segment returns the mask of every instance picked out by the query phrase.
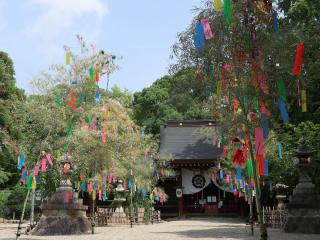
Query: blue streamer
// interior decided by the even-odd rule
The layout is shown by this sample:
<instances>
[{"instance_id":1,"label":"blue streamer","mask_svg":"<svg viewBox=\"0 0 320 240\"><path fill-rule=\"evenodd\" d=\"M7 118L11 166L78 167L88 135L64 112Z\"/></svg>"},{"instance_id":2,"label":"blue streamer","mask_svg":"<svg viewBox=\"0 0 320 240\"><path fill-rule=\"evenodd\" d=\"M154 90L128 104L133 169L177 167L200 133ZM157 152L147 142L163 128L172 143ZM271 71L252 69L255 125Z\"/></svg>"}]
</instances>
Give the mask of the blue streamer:
<instances>
[{"instance_id":1,"label":"blue streamer","mask_svg":"<svg viewBox=\"0 0 320 240\"><path fill-rule=\"evenodd\" d=\"M196 27L194 39L194 43L197 50L201 50L203 49L205 45L205 41L204 26L201 22L197 22L196 25Z\"/></svg>"},{"instance_id":2,"label":"blue streamer","mask_svg":"<svg viewBox=\"0 0 320 240\"><path fill-rule=\"evenodd\" d=\"M86 181L84 180L82 180L81 185L81 191L84 192L86 191Z\"/></svg>"},{"instance_id":3,"label":"blue streamer","mask_svg":"<svg viewBox=\"0 0 320 240\"><path fill-rule=\"evenodd\" d=\"M128 188L131 189L132 184L130 179L129 181L128 179Z\"/></svg>"},{"instance_id":4,"label":"blue streamer","mask_svg":"<svg viewBox=\"0 0 320 240\"><path fill-rule=\"evenodd\" d=\"M95 97L95 100L97 104L100 102L100 94L97 90Z\"/></svg>"},{"instance_id":5,"label":"blue streamer","mask_svg":"<svg viewBox=\"0 0 320 240\"><path fill-rule=\"evenodd\" d=\"M143 130L140 131L140 136L143 137L145 136L145 134Z\"/></svg>"},{"instance_id":6,"label":"blue streamer","mask_svg":"<svg viewBox=\"0 0 320 240\"><path fill-rule=\"evenodd\" d=\"M18 169L21 170L24 165L25 159L25 155L22 153L20 153L19 158Z\"/></svg>"},{"instance_id":7,"label":"blue streamer","mask_svg":"<svg viewBox=\"0 0 320 240\"><path fill-rule=\"evenodd\" d=\"M289 122L289 118L286 108L285 104L281 97L279 97L278 100L278 106L280 111L281 117L284 123L288 123Z\"/></svg>"},{"instance_id":8,"label":"blue streamer","mask_svg":"<svg viewBox=\"0 0 320 240\"><path fill-rule=\"evenodd\" d=\"M220 179L223 179L224 177L224 175L223 170L220 170Z\"/></svg>"},{"instance_id":9,"label":"blue streamer","mask_svg":"<svg viewBox=\"0 0 320 240\"><path fill-rule=\"evenodd\" d=\"M269 185L269 191L271 192L273 190L272 183L270 180Z\"/></svg>"},{"instance_id":10,"label":"blue streamer","mask_svg":"<svg viewBox=\"0 0 320 240\"><path fill-rule=\"evenodd\" d=\"M280 159L282 159L282 144L280 143L278 143L278 154Z\"/></svg>"},{"instance_id":11,"label":"blue streamer","mask_svg":"<svg viewBox=\"0 0 320 240\"><path fill-rule=\"evenodd\" d=\"M142 190L141 193L142 199L144 200L147 194L148 193L144 190Z\"/></svg>"},{"instance_id":12,"label":"blue streamer","mask_svg":"<svg viewBox=\"0 0 320 240\"><path fill-rule=\"evenodd\" d=\"M27 176L27 168L24 168L21 179L26 180Z\"/></svg>"},{"instance_id":13,"label":"blue streamer","mask_svg":"<svg viewBox=\"0 0 320 240\"><path fill-rule=\"evenodd\" d=\"M268 168L268 160L264 160L264 176L268 176L269 173Z\"/></svg>"},{"instance_id":14,"label":"blue streamer","mask_svg":"<svg viewBox=\"0 0 320 240\"><path fill-rule=\"evenodd\" d=\"M40 179L39 175L37 176L36 177L36 183L39 184L40 183Z\"/></svg>"},{"instance_id":15,"label":"blue streamer","mask_svg":"<svg viewBox=\"0 0 320 240\"><path fill-rule=\"evenodd\" d=\"M264 138L266 139L268 136L269 132L267 120L266 115L263 113L261 113L261 119L263 131Z\"/></svg>"},{"instance_id":16,"label":"blue streamer","mask_svg":"<svg viewBox=\"0 0 320 240\"><path fill-rule=\"evenodd\" d=\"M277 32L278 34L279 30L278 15L277 12L274 12L273 15L273 27L275 31L276 32Z\"/></svg>"},{"instance_id":17,"label":"blue streamer","mask_svg":"<svg viewBox=\"0 0 320 240\"><path fill-rule=\"evenodd\" d=\"M93 186L94 190L97 190L98 188L98 182L96 181L94 181L94 185Z\"/></svg>"},{"instance_id":18,"label":"blue streamer","mask_svg":"<svg viewBox=\"0 0 320 240\"><path fill-rule=\"evenodd\" d=\"M242 171L240 167L239 166L236 170L236 181L240 181L242 176Z\"/></svg>"}]
</instances>

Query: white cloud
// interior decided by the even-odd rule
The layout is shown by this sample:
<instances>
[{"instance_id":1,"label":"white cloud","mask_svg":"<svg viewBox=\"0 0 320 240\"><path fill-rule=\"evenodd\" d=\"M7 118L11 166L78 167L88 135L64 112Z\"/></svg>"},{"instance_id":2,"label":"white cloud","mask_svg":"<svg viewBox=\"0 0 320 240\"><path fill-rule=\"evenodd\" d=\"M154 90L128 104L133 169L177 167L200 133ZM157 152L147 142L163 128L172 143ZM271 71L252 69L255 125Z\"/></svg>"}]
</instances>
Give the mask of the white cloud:
<instances>
[{"instance_id":1,"label":"white cloud","mask_svg":"<svg viewBox=\"0 0 320 240\"><path fill-rule=\"evenodd\" d=\"M101 28L101 23L103 18L107 12L107 7L103 0L30 0L29 3L33 6L39 6L43 7L43 11L40 15L36 17L32 25L28 26L23 30L25 34L30 37L38 37L46 39L55 37L67 30L71 29L77 26L77 18L82 17L86 17L91 20L95 19L97 23L92 31L97 31L97 29Z\"/></svg>"}]
</instances>

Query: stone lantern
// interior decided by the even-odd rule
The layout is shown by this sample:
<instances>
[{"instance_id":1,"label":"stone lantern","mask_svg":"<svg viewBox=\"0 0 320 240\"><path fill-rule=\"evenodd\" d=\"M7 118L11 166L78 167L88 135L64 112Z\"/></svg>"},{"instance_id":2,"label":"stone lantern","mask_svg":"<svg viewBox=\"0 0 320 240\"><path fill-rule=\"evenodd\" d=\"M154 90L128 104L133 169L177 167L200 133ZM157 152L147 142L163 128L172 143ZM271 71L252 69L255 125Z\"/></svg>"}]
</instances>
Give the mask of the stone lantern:
<instances>
[{"instance_id":1,"label":"stone lantern","mask_svg":"<svg viewBox=\"0 0 320 240\"><path fill-rule=\"evenodd\" d=\"M299 183L293 191L292 200L289 204L289 210L287 220L284 226L284 232L307 233L320 233L320 197L317 193L315 187L307 173L308 167L311 161L311 156L314 152L307 147L304 138L300 138L298 148L294 152L294 160L298 168L299 172Z\"/></svg>"},{"instance_id":2,"label":"stone lantern","mask_svg":"<svg viewBox=\"0 0 320 240\"><path fill-rule=\"evenodd\" d=\"M33 230L30 234L37 235L59 235L82 234L87 234L90 229L91 229L90 224L86 216L87 206L83 205L82 199L79 199L72 187L72 183L70 179L71 175L71 171L74 167L71 156L65 154L60 162L61 169L60 167L61 177L60 186L57 188L55 193L51 196L47 202L41 205L42 215L38 224Z\"/></svg>"}]
</instances>

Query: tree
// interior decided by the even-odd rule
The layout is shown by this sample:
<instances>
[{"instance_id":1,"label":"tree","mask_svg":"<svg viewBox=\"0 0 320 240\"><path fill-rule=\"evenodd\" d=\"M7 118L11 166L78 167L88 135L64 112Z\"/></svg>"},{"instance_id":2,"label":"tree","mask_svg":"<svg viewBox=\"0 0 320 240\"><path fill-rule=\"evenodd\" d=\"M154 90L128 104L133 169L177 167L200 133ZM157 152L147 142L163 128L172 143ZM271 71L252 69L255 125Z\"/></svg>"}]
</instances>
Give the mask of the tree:
<instances>
[{"instance_id":1,"label":"tree","mask_svg":"<svg viewBox=\"0 0 320 240\"><path fill-rule=\"evenodd\" d=\"M18 89L15 85L14 70L12 61L6 52L0 52L0 189L3 188L9 187L15 184L18 174L16 168L16 157L14 152L15 142L20 138L22 134L19 128L19 125L15 123L16 118L15 113L15 104L24 98L23 91Z\"/></svg>"},{"instance_id":2,"label":"tree","mask_svg":"<svg viewBox=\"0 0 320 240\"><path fill-rule=\"evenodd\" d=\"M160 126L164 124L167 119L201 119L210 117L210 112L205 103L210 91L209 87L204 85L202 78L198 79L193 68L187 68L189 69L184 69L171 76L165 76L155 82L148 88L143 89L142 92L138 92L134 94L133 108L134 110L134 117L138 125L145 128L146 132L154 134L159 134L160 130Z\"/></svg>"},{"instance_id":3,"label":"tree","mask_svg":"<svg viewBox=\"0 0 320 240\"><path fill-rule=\"evenodd\" d=\"M149 135L141 136L139 127L135 125L131 118L131 94L127 91L122 91L116 86L109 92L100 89L98 83L105 74L110 74L117 68L114 62L115 56L103 51L89 50L82 38L78 36L81 48L81 55L75 54L69 47L65 47L68 65L53 65L48 72L43 72L33 80L33 84L41 94L29 98L26 105L27 109L24 122L25 131L30 133L30 137L21 143L29 157L28 168L32 169L39 160L39 153L43 150L51 154L55 164L46 174L42 174L40 188L46 191L49 196L59 181L59 174L56 166L62 158L72 157L74 167L73 172L73 179L78 190L81 190L80 185L83 181L92 184L97 181L100 189L106 190L113 184L113 180L106 182L105 177L118 178L124 179L130 177L130 172L134 173L135 182L140 189L150 190L154 183L152 176L154 170L153 163L148 156L152 155L156 146L153 138ZM42 142L35 148L31 147L38 142ZM95 197L95 191L91 191L92 197ZM35 104L40 105L35 108Z\"/></svg>"}]
</instances>

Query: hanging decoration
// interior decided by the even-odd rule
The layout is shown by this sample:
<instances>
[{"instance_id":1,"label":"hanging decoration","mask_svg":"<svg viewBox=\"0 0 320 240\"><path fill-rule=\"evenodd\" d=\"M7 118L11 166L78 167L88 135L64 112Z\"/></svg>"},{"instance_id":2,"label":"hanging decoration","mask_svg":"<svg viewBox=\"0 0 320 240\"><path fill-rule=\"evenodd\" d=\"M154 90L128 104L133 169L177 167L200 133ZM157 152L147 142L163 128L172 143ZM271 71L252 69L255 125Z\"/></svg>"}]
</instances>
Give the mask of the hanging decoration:
<instances>
[{"instance_id":1,"label":"hanging decoration","mask_svg":"<svg viewBox=\"0 0 320 240\"><path fill-rule=\"evenodd\" d=\"M229 25L231 24L232 18L232 7L231 0L224 0L224 17L226 25L230 26Z\"/></svg>"},{"instance_id":2,"label":"hanging decoration","mask_svg":"<svg viewBox=\"0 0 320 240\"><path fill-rule=\"evenodd\" d=\"M268 160L264 160L264 176L268 176L269 174L269 165Z\"/></svg>"},{"instance_id":3,"label":"hanging decoration","mask_svg":"<svg viewBox=\"0 0 320 240\"><path fill-rule=\"evenodd\" d=\"M288 112L287 112L285 104L282 98L280 96L278 99L278 105L280 112L281 117L284 123L288 123L289 121L289 119Z\"/></svg>"},{"instance_id":4,"label":"hanging decoration","mask_svg":"<svg viewBox=\"0 0 320 240\"><path fill-rule=\"evenodd\" d=\"M201 19L201 23L202 23L204 27L204 31L205 39L208 40L212 38L213 38L213 34L211 29L210 24L208 20L208 18L203 18L205 19Z\"/></svg>"},{"instance_id":5,"label":"hanging decoration","mask_svg":"<svg viewBox=\"0 0 320 240\"><path fill-rule=\"evenodd\" d=\"M28 172L26 167L25 166L22 170L21 182L25 185L27 180L27 174Z\"/></svg>"},{"instance_id":6,"label":"hanging decoration","mask_svg":"<svg viewBox=\"0 0 320 240\"><path fill-rule=\"evenodd\" d=\"M295 76L298 76L300 74L301 70L302 61L304 46L302 43L299 43L297 46L295 61L294 66L293 72Z\"/></svg>"},{"instance_id":7,"label":"hanging decoration","mask_svg":"<svg viewBox=\"0 0 320 240\"><path fill-rule=\"evenodd\" d=\"M268 137L269 132L267 120L266 115L263 113L261 113L261 120L263 131L263 135L265 139Z\"/></svg>"},{"instance_id":8,"label":"hanging decoration","mask_svg":"<svg viewBox=\"0 0 320 240\"><path fill-rule=\"evenodd\" d=\"M215 11L219 12L223 10L223 5L221 0L213 0L213 3Z\"/></svg>"},{"instance_id":9,"label":"hanging decoration","mask_svg":"<svg viewBox=\"0 0 320 240\"><path fill-rule=\"evenodd\" d=\"M66 65L69 65L70 63L70 53L68 52L66 52Z\"/></svg>"},{"instance_id":10,"label":"hanging decoration","mask_svg":"<svg viewBox=\"0 0 320 240\"><path fill-rule=\"evenodd\" d=\"M252 160L250 159L248 159L246 163L247 173L249 178L251 178L253 173L253 169Z\"/></svg>"},{"instance_id":11,"label":"hanging decoration","mask_svg":"<svg viewBox=\"0 0 320 240\"><path fill-rule=\"evenodd\" d=\"M25 155L22 153L20 153L18 159L18 167L16 167L20 170L21 170L25 163Z\"/></svg>"},{"instance_id":12,"label":"hanging decoration","mask_svg":"<svg viewBox=\"0 0 320 240\"><path fill-rule=\"evenodd\" d=\"M280 159L282 159L282 144L280 143L278 143L278 154Z\"/></svg>"},{"instance_id":13,"label":"hanging decoration","mask_svg":"<svg viewBox=\"0 0 320 240\"><path fill-rule=\"evenodd\" d=\"M278 33L279 32L279 28L278 15L276 11L274 11L272 15L273 17L273 27L274 31Z\"/></svg>"},{"instance_id":14,"label":"hanging decoration","mask_svg":"<svg viewBox=\"0 0 320 240\"><path fill-rule=\"evenodd\" d=\"M281 97L284 102L286 102L286 92L285 83L283 79L279 79L278 81L277 79L277 84L278 96Z\"/></svg>"},{"instance_id":15,"label":"hanging decoration","mask_svg":"<svg viewBox=\"0 0 320 240\"><path fill-rule=\"evenodd\" d=\"M301 98L302 108L302 112L307 112L307 101L306 90L301 90Z\"/></svg>"},{"instance_id":16,"label":"hanging decoration","mask_svg":"<svg viewBox=\"0 0 320 240\"><path fill-rule=\"evenodd\" d=\"M94 78L94 71L93 67L90 67L88 71L90 79L93 80Z\"/></svg>"},{"instance_id":17,"label":"hanging decoration","mask_svg":"<svg viewBox=\"0 0 320 240\"><path fill-rule=\"evenodd\" d=\"M100 94L98 90L97 91L95 97L95 101L97 105L100 101Z\"/></svg>"},{"instance_id":18,"label":"hanging decoration","mask_svg":"<svg viewBox=\"0 0 320 240\"><path fill-rule=\"evenodd\" d=\"M194 43L197 50L201 50L204 49L205 43L205 39L204 26L199 20L196 24L195 34L194 39Z\"/></svg>"}]
</instances>

